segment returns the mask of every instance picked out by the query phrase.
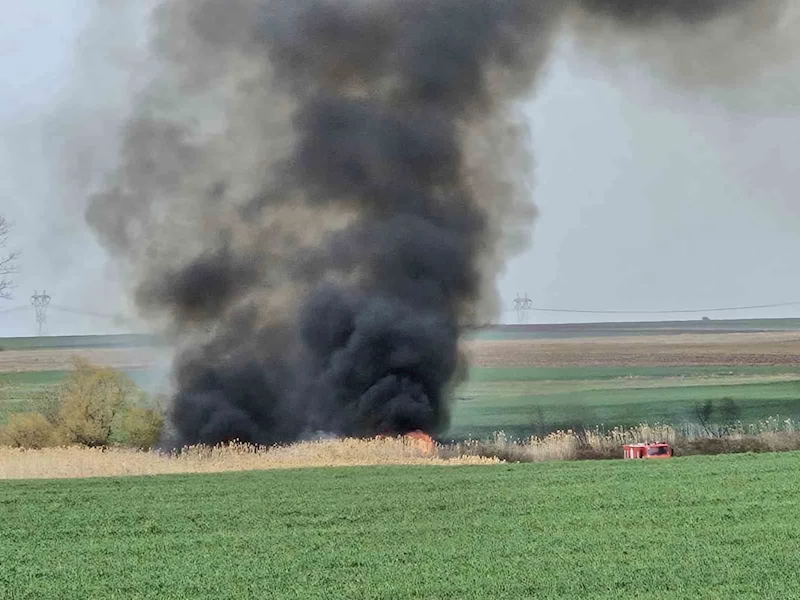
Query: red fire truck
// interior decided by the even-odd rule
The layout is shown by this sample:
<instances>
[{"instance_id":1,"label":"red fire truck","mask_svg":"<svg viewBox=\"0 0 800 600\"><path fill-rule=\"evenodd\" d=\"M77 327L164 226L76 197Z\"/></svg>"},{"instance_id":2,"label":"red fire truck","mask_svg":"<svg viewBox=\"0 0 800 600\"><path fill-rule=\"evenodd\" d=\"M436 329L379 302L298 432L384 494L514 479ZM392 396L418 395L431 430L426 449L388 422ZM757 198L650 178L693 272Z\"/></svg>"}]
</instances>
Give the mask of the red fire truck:
<instances>
[{"instance_id":1,"label":"red fire truck","mask_svg":"<svg viewBox=\"0 0 800 600\"><path fill-rule=\"evenodd\" d=\"M665 442L660 442L656 443L647 443L627 444L622 446L624 459L659 459L672 457L674 453L670 445Z\"/></svg>"}]
</instances>

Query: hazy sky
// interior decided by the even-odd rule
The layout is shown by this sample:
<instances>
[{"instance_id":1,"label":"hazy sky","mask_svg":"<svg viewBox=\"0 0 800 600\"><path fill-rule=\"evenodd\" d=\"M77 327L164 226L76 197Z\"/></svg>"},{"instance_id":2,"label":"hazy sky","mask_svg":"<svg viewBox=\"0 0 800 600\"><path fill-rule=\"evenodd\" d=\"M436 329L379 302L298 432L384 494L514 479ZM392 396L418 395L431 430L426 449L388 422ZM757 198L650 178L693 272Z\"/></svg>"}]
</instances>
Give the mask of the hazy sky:
<instances>
[{"instance_id":1,"label":"hazy sky","mask_svg":"<svg viewBox=\"0 0 800 600\"><path fill-rule=\"evenodd\" d=\"M538 94L528 108L534 135L536 166L534 199L540 210L530 249L510 262L498 285L508 307L517 293L527 293L537 307L612 310L660 310L735 306L800 301L797 259L800 255L800 200L798 196L797 141L800 137L800 69L778 71L736 91L689 92L660 83L643 68L610 69L590 61L582 53L564 48L554 55ZM5 18L0 23L0 211L16 224L10 244L23 253L13 301L0 301L0 336L34 334L33 309L8 310L28 305L31 293L46 287L54 306L107 314L126 310L120 287L101 250L83 224L82 214L73 201L56 201L64 194L51 172L53 153L71 151L58 145L57 134L43 126L72 81L74 40L87 16L87 1L75 0L29 4L0 0ZM48 330L54 334L119 330L112 320L52 310ZM632 314L615 316L531 313L530 322L644 319ZM718 318L800 316L800 305L786 308L753 310L709 316ZM503 319L513 322L515 314L507 312Z\"/></svg>"}]
</instances>

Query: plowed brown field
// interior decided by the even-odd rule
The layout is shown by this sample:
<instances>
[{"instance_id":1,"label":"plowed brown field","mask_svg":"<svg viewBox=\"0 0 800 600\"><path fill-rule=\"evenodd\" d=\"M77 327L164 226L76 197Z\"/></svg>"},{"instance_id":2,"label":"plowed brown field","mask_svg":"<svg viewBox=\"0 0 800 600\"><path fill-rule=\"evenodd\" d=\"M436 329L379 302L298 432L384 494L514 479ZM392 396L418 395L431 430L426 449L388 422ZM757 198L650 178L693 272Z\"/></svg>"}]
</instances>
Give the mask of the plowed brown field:
<instances>
[{"instance_id":1,"label":"plowed brown field","mask_svg":"<svg viewBox=\"0 0 800 600\"><path fill-rule=\"evenodd\" d=\"M728 366L800 364L800 332L692 334L589 338L471 341L463 344L472 365L486 367L560 367L583 366Z\"/></svg>"},{"instance_id":2,"label":"plowed brown field","mask_svg":"<svg viewBox=\"0 0 800 600\"><path fill-rule=\"evenodd\" d=\"M135 347L129 348L39 349L35 350L7 350L0 352L0 372L47 371L58 371L71 369L72 359L77 356L85 358L95 365L126 369L145 369L164 359L168 355L163 348Z\"/></svg>"},{"instance_id":3,"label":"plowed brown field","mask_svg":"<svg viewBox=\"0 0 800 600\"><path fill-rule=\"evenodd\" d=\"M731 366L800 364L800 332L760 332L753 333L691 334L553 339L496 340L472 340L463 344L472 365L483 367L529 367L620 366ZM41 371L69 370L73 356L84 357L94 364L126 369L144 369L166 359L168 355L164 348L136 347L124 348L13 350L0 351L0 372Z\"/></svg>"}]
</instances>

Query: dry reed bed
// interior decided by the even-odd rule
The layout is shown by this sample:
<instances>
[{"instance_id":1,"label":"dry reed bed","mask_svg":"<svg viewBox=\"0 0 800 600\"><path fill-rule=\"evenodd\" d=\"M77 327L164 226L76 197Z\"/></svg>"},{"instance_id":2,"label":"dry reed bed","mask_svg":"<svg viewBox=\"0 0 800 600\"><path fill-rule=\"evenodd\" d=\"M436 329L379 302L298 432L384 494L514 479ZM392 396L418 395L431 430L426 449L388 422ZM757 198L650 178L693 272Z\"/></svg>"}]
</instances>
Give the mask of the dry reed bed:
<instances>
[{"instance_id":1,"label":"dry reed bed","mask_svg":"<svg viewBox=\"0 0 800 600\"><path fill-rule=\"evenodd\" d=\"M395 439L357 440L346 439L295 443L289 446L266 448L240 444L212 447L190 447L177 454L150 452L121 448L87 448L78 446L32 450L0 447L0 479L74 478L169 474L203 473L298 468L387 465L468 465L498 463L500 459L474 455L445 458L429 454L412 441Z\"/></svg>"},{"instance_id":2,"label":"dry reed bed","mask_svg":"<svg viewBox=\"0 0 800 600\"><path fill-rule=\"evenodd\" d=\"M386 438L366 440L346 439L311 441L269 448L238 444L212 447L194 446L174 454L140 451L122 448L87 448L78 446L32 450L0 447L0 479L76 478L168 474L204 473L299 468L392 465L466 465L569 460L621 458L621 445L628 443L668 441L679 455L691 455L748 452L774 452L800 450L800 425L791 420L771 419L754 425L734 427L725 432L711 432L695 426L680 428L644 424L628 429L616 428L609 431L559 431L544 437L513 440L500 431L489 441L476 440L437 446L433 453L413 439Z\"/></svg>"},{"instance_id":3,"label":"dry reed bed","mask_svg":"<svg viewBox=\"0 0 800 600\"><path fill-rule=\"evenodd\" d=\"M622 458L621 446L625 444L647 442L668 442L679 456L751 452L779 452L800 450L800 425L790 419L772 419L749 425L733 424L724 430L704 428L698 425L688 424L679 428L668 426L643 424L630 428L616 428L609 430L558 431L541 438L535 436L524 440L508 439L503 432L496 433L493 440L472 440L439 448L439 457L461 457L470 455L496 458L506 462L542 462L556 460L577 460Z\"/></svg>"}]
</instances>

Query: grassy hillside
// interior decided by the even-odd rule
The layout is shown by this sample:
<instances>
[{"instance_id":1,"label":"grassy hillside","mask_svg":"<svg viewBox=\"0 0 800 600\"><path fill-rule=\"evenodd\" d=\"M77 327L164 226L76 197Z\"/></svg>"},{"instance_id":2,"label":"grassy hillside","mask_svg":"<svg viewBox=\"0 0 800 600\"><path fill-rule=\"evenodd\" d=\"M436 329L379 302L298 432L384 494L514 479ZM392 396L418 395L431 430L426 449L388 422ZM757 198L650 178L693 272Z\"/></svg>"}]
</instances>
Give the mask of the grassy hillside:
<instances>
[{"instance_id":1,"label":"grassy hillside","mask_svg":"<svg viewBox=\"0 0 800 600\"><path fill-rule=\"evenodd\" d=\"M170 476L119 479L5 482L0 488L3 518L0 522L0 597L12 600L46 600L68 598L185 599L254 598L290 599L443 599L595 598L599 599L800 598L796 564L800 549L800 523L795 514L800 495L800 453L673 459L669 461L622 461L474 467L398 467L259 472L220 475Z\"/></svg>"}]
</instances>

